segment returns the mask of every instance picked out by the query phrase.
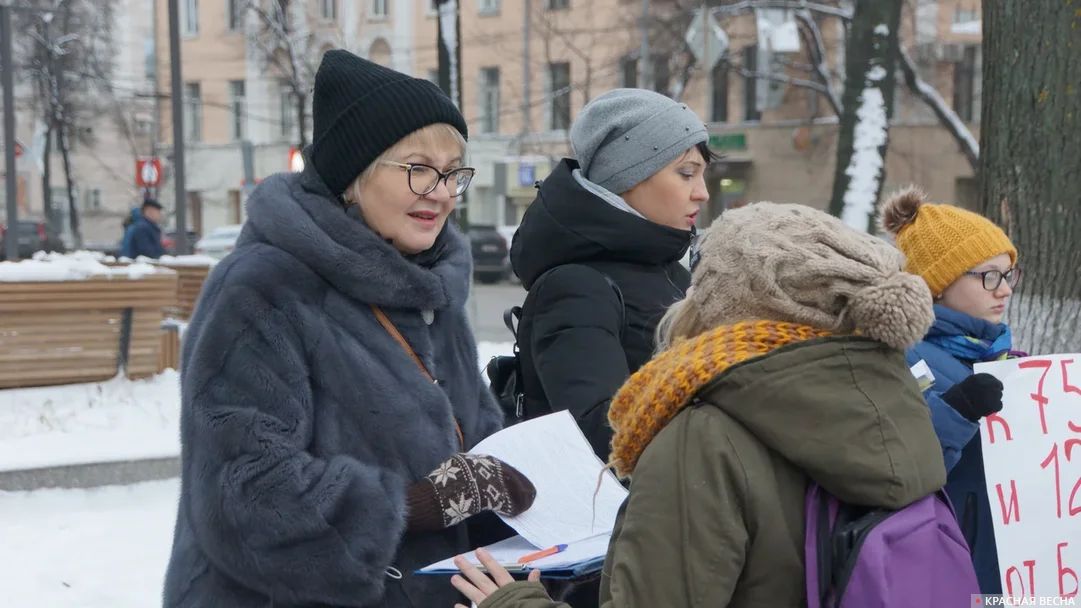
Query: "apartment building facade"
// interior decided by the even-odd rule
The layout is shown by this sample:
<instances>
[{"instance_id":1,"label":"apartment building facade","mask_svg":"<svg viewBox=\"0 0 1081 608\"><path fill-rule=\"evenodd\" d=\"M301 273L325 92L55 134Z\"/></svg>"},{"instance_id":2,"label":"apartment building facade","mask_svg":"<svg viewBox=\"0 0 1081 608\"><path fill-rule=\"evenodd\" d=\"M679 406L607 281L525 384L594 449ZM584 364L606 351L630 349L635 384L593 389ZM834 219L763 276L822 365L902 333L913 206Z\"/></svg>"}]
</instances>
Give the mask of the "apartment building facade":
<instances>
[{"instance_id":1,"label":"apartment building facade","mask_svg":"<svg viewBox=\"0 0 1081 608\"><path fill-rule=\"evenodd\" d=\"M122 236L122 220L143 197L135 182L135 159L153 156L156 112L153 69L153 14L156 0L114 0L110 30L112 56L100 58L109 62L108 79L95 88L103 97L92 101L101 109L100 114L79 122L76 131L68 133L74 200L81 235L85 244L104 247L114 245ZM26 74L17 74L16 99L16 136L22 153L17 159L18 207L21 218L44 219L46 204L51 206L62 235L69 244L73 244L66 180L58 137L53 136L47 158L50 180L49 192L45 192L42 176L45 169L44 130L38 93ZM68 75L69 86L90 75ZM40 14L26 18L43 18ZM30 36L21 31L18 36Z\"/></svg>"},{"instance_id":2,"label":"apartment building facade","mask_svg":"<svg viewBox=\"0 0 1081 608\"><path fill-rule=\"evenodd\" d=\"M682 34L689 20L672 0L653 0L647 82L643 80L639 0L460 0L461 106L470 126L469 157L479 171L466 201L471 223L515 225L534 194L533 186L570 150L567 129L588 99L617 86L645 86L678 96L709 123L712 146L726 157L710 174L710 216L753 199L826 206L830 195L837 133L836 116L821 93L782 81L810 77L798 68L805 61L791 15L776 11L767 15L713 8L717 24L725 33L727 52L710 71L689 63ZM189 224L202 233L218 225L244 221L244 193L263 176L289 169L290 150L301 142L295 95L290 94L288 79L257 43L261 26L258 12L246 8L247 0L181 0L181 12ZM286 3L308 35L301 51L311 76L323 49L339 47L418 77L436 79L438 22L434 0L294 0ZM979 116L979 2L974 0L921 0L904 17L903 39L920 63L922 73L973 127ZM887 188L911 182L922 184L936 199L971 204L972 172L952 138L899 82L887 169ZM821 32L829 72L843 73L842 24L838 18L819 15L815 20ZM157 48L167 49L166 0L158 0ZM157 53L158 91L169 92L168 55ZM158 122L163 150L171 139L169 107L164 103ZM173 188L165 183L162 197L168 202ZM758 40L767 25L773 28L767 40Z\"/></svg>"}]
</instances>

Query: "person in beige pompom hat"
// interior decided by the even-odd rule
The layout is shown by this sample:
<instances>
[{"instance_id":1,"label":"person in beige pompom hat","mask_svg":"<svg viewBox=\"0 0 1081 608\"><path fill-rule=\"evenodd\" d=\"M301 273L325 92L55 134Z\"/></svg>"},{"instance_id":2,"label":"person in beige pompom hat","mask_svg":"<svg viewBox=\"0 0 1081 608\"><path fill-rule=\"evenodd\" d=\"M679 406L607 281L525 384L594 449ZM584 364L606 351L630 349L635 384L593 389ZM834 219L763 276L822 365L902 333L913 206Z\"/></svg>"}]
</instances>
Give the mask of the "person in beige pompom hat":
<instances>
[{"instance_id":1,"label":"person in beige pompom hat","mask_svg":"<svg viewBox=\"0 0 1081 608\"><path fill-rule=\"evenodd\" d=\"M932 320L932 297L924 281L903 271L904 257L888 243L850 229L837 219L805 206L759 203L724 213L703 235L689 295L669 311L658 330L663 350L629 379L612 402L609 418L614 430L611 461L620 476L632 476L631 493L616 525L603 572L601 599L603 607L692 606L705 601L730 608L804 605L804 492L811 480L845 503L899 509L942 488L946 480L943 459L921 391L905 363L903 350L922 338ZM512 582L491 562L491 580L463 563L465 578L457 576L455 586L482 608L551 606L538 583Z\"/></svg>"}]
</instances>

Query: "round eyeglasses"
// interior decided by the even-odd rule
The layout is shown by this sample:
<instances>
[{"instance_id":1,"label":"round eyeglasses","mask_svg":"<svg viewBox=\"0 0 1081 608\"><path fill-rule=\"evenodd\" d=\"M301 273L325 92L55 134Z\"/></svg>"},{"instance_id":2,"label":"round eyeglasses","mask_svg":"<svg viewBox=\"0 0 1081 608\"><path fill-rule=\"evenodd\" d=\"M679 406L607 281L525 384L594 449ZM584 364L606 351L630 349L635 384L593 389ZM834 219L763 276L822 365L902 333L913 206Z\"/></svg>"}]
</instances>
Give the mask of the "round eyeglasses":
<instances>
[{"instance_id":1,"label":"round eyeglasses","mask_svg":"<svg viewBox=\"0 0 1081 608\"><path fill-rule=\"evenodd\" d=\"M409 189L415 194L422 196L429 194L435 190L441 180L454 198L462 195L470 184L476 170L471 167L463 167L451 170L445 173L431 166L418 163L401 163L393 161L385 160L381 163L397 167L407 172Z\"/></svg>"},{"instance_id":2,"label":"round eyeglasses","mask_svg":"<svg viewBox=\"0 0 1081 608\"><path fill-rule=\"evenodd\" d=\"M985 271L969 271L964 273L967 275L981 277L984 289L988 291L994 291L998 289L1004 280L1011 289L1016 287L1020 280L1021 276L1021 269L1018 267L1012 267L1004 272L996 269Z\"/></svg>"}]
</instances>

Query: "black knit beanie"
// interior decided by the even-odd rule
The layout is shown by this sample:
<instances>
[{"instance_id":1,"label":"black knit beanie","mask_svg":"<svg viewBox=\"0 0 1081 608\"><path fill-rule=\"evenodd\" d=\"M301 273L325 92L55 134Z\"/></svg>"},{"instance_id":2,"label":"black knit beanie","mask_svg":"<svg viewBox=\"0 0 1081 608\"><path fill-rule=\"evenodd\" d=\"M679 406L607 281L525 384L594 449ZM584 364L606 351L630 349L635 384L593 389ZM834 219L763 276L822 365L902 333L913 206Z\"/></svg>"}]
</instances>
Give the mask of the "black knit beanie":
<instances>
[{"instance_id":1,"label":"black knit beanie","mask_svg":"<svg viewBox=\"0 0 1081 608\"><path fill-rule=\"evenodd\" d=\"M361 58L345 50L331 50L324 54L315 78L313 101L313 141L311 149L311 160L317 172L332 192L341 193L383 152L409 134L430 124L447 123L456 128L464 137L468 136L466 123L460 111L436 85L426 80L414 78Z\"/></svg>"}]
</instances>

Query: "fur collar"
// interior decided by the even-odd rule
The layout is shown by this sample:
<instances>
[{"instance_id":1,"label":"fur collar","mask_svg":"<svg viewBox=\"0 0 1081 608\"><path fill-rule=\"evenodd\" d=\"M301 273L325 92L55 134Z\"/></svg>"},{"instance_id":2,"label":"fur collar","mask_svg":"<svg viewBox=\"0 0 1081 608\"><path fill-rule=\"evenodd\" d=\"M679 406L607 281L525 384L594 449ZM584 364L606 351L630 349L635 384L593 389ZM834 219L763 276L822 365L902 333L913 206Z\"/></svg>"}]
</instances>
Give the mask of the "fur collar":
<instances>
[{"instance_id":1,"label":"fur collar","mask_svg":"<svg viewBox=\"0 0 1081 608\"><path fill-rule=\"evenodd\" d=\"M468 295L472 262L467 241L449 221L431 249L416 256L404 256L367 226L355 206L344 207L339 198L330 192L309 164L301 174L278 174L265 179L252 194L247 204L248 221L238 242L238 247L251 243L263 243L285 251L308 266L337 290L361 302L392 308L423 310L437 310L463 306Z\"/></svg>"}]
</instances>

